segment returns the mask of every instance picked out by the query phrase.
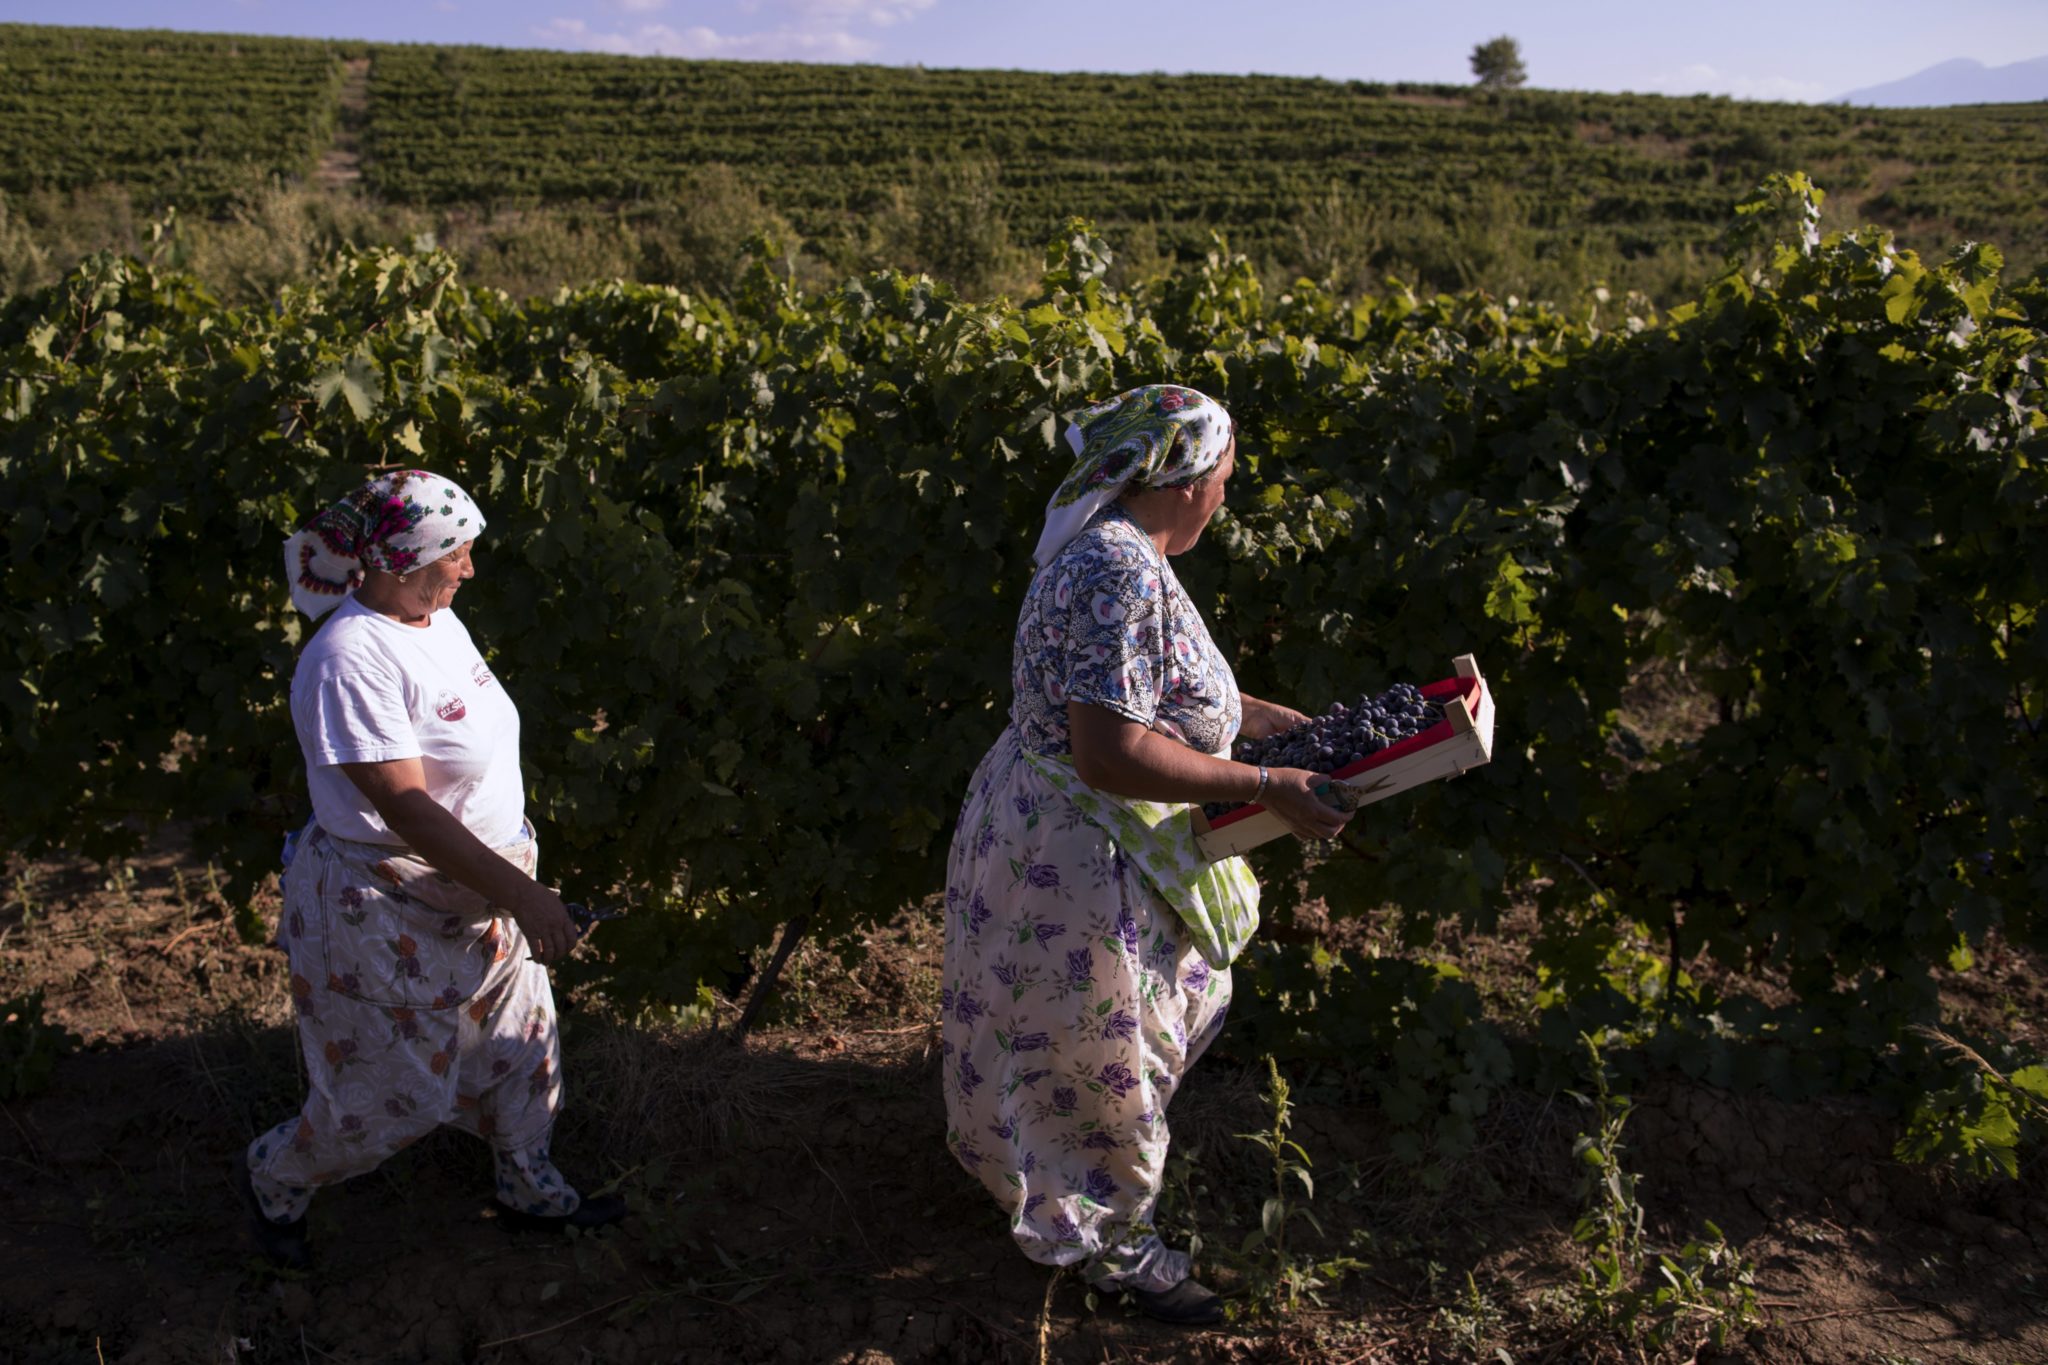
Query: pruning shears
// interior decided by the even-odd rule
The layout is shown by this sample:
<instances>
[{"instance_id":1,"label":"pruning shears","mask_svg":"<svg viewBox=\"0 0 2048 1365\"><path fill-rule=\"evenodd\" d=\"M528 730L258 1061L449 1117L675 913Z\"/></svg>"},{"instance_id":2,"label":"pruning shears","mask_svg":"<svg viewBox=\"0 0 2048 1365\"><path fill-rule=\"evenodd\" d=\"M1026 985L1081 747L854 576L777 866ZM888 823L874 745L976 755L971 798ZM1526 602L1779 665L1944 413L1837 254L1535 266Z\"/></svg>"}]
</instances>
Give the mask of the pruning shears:
<instances>
[{"instance_id":1,"label":"pruning shears","mask_svg":"<svg viewBox=\"0 0 2048 1365\"><path fill-rule=\"evenodd\" d=\"M1369 785L1356 785L1352 782L1333 780L1312 787L1312 792L1335 809L1349 813L1358 811L1365 802L1368 796L1388 785L1384 778Z\"/></svg>"},{"instance_id":2,"label":"pruning shears","mask_svg":"<svg viewBox=\"0 0 2048 1365\"><path fill-rule=\"evenodd\" d=\"M620 918L627 912L623 906L610 906L588 907L580 903L565 902L564 908L575 925L578 938L584 937L596 923Z\"/></svg>"}]
</instances>

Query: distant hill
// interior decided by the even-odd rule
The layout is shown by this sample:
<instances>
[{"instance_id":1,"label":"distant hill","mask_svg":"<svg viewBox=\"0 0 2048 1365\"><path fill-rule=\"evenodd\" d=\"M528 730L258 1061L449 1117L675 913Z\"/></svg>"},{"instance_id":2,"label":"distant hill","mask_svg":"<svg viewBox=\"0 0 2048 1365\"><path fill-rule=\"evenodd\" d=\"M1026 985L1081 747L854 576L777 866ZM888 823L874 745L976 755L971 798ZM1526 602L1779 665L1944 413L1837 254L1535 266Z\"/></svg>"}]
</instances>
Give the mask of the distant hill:
<instances>
[{"instance_id":1,"label":"distant hill","mask_svg":"<svg viewBox=\"0 0 2048 1365\"><path fill-rule=\"evenodd\" d=\"M2048 100L2048 56L1992 68L1970 58L1946 61L1899 80L1853 91L1839 97L1837 102L1863 106L1890 107L1927 107L1972 104L2017 103Z\"/></svg>"},{"instance_id":2,"label":"distant hill","mask_svg":"<svg viewBox=\"0 0 2048 1365\"><path fill-rule=\"evenodd\" d=\"M1094 220L1134 268L1151 258L1201 259L1215 234L1275 271L1372 281L1383 271L1432 284L1552 291L1589 276L1662 294L1683 293L1716 264L1731 207L1772 170L1804 170L1829 192L1828 224L1882 223L1919 251L1989 240L2022 272L2048 258L2048 104L1895 109L1531 90L1502 95L1460 86L1251 77L1041 73L674 59L0 24L0 191L38 221L55 221L73 194L120 193L142 214L169 204L222 222L243 215L252 190L274 182L322 193L322 158L352 159L348 201L421 228L556 214L501 255L545 263L572 249L647 253L699 251L688 231L740 237L770 213L834 272L915 260L952 279L1034 251L1075 214ZM1997 98L1980 67L1970 98Z\"/></svg>"}]
</instances>

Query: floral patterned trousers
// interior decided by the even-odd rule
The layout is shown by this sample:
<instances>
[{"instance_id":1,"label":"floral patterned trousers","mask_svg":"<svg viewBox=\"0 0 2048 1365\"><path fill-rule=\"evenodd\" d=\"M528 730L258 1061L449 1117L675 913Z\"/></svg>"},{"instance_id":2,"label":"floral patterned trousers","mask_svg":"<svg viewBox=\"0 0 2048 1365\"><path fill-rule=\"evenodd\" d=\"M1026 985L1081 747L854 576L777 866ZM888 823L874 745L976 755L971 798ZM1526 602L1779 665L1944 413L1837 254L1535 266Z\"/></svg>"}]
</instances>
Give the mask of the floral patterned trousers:
<instances>
[{"instance_id":1,"label":"floral patterned trousers","mask_svg":"<svg viewBox=\"0 0 2048 1365\"><path fill-rule=\"evenodd\" d=\"M268 1218L286 1222L303 1214L316 1188L363 1173L443 1123L483 1137L494 1149L499 1201L532 1214L573 1213L581 1198L552 1165L547 1147L562 1096L558 1031L548 975L532 960L518 925L419 859L401 851L338 839L310 826L285 873L279 939L290 959L291 983L309 1091L301 1111L254 1140L246 1153L253 1186ZM531 838L498 852L531 876L538 862Z\"/></svg>"},{"instance_id":2,"label":"floral patterned trousers","mask_svg":"<svg viewBox=\"0 0 2048 1365\"><path fill-rule=\"evenodd\" d=\"M949 1148L1010 1214L1013 1238L1029 1258L1047 1265L1087 1264L1094 1282L1163 1289L1188 1274L1186 1256L1164 1250L1150 1226L1168 1151L1167 1103L1223 1025L1230 996L1229 971L1214 971L1188 942L1177 918L1106 834L1024 760L1014 729L1007 729L974 774L956 831L948 871L942 1031Z\"/></svg>"}]
</instances>

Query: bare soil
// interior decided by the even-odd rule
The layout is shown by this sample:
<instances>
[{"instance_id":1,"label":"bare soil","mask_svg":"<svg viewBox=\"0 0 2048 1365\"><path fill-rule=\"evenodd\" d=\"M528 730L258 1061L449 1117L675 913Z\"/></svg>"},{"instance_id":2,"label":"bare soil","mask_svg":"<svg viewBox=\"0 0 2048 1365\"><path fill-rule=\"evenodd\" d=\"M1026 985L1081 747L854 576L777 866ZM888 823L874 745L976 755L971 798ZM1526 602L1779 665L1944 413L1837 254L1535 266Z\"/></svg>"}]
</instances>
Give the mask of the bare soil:
<instances>
[{"instance_id":1,"label":"bare soil","mask_svg":"<svg viewBox=\"0 0 2048 1365\"><path fill-rule=\"evenodd\" d=\"M1423 1191L1391 1153L1381 1116L1301 1078L1294 1132L1316 1161L1320 1251L1364 1262L1295 1313L1196 1336L1153 1324L1026 1261L1010 1247L1000 1214L944 1151L934 1032L940 931L929 906L908 910L875 936L858 968L807 947L794 961L770 1028L737 1047L708 1028L619 1022L588 1001L565 1000L566 1071L572 1091L555 1152L586 1185L615 1179L637 1209L622 1230L573 1242L506 1232L491 1215L486 1156L471 1140L444 1131L314 1204L315 1272L282 1279L254 1258L227 1173L251 1134L295 1108L300 1084L279 954L239 943L205 869L168 840L116 868L59 860L9 867L0 926L0 996L41 988L50 1015L86 1039L43 1095L0 1112L0 1360L26 1362L996 1361L1553 1362L1636 1360L1567 1311L1583 1255L1569 1237L1581 1201L1572 1145L1584 1112L1566 1096L1511 1093L1487 1115L1481 1143L1444 1191ZM1625 1140L1654 1244L1675 1245L1712 1218L1755 1263L1771 1324L1734 1343L1666 1359L2010 1365L2048 1361L2048 1187L2035 1167L2019 1181L1977 1186L1891 1160L1895 1121L1868 1105L1838 1099L1792 1104L1711 1089L1671 1075L1639 1088ZM1238 1134L1261 1124L1260 1072L1225 1042L1175 1103L1176 1151L1194 1157L1204 1194L1172 1215L1233 1246L1255 1222L1271 1173ZM1998 949L1953 984L1955 1017L2040 1038L2047 1011L2039 962ZM1498 936L1451 944L1505 998L1518 967L1512 920Z\"/></svg>"},{"instance_id":2,"label":"bare soil","mask_svg":"<svg viewBox=\"0 0 2048 1365\"><path fill-rule=\"evenodd\" d=\"M333 142L321 153L313 180L323 189L332 190L356 186L362 178L360 135L367 118L369 77L372 63L370 58L357 58L346 61L344 79L337 100L337 124Z\"/></svg>"}]
</instances>

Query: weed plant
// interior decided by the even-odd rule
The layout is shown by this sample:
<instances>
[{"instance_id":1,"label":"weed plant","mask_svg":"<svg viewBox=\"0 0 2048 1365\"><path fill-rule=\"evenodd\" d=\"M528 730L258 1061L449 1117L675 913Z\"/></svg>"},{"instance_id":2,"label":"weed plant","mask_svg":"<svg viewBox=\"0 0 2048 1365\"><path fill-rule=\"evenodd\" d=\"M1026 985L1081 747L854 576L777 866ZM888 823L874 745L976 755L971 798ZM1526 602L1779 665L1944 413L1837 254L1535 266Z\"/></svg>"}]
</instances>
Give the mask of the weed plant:
<instances>
[{"instance_id":1,"label":"weed plant","mask_svg":"<svg viewBox=\"0 0 2048 1365\"><path fill-rule=\"evenodd\" d=\"M1303 1222L1321 1238L1327 1236L1309 1204L1315 1196L1312 1161L1306 1149L1289 1135L1293 1119L1290 1089L1275 1060L1268 1056L1268 1085L1264 1094L1271 1123L1260 1131L1236 1135L1265 1153L1271 1175L1271 1189L1261 1202L1258 1225L1247 1233L1229 1259L1246 1279L1245 1302L1251 1312L1276 1315L1298 1311L1304 1301L1322 1308L1322 1293L1349 1272L1364 1269L1364 1262L1349 1256L1322 1257L1290 1246L1289 1235L1294 1222Z\"/></svg>"},{"instance_id":2,"label":"weed plant","mask_svg":"<svg viewBox=\"0 0 2048 1365\"><path fill-rule=\"evenodd\" d=\"M1572 1152L1582 1167L1586 1207L1574 1226L1573 1239L1588 1250L1588 1263L1580 1269L1575 1307L1581 1324L1638 1347L1691 1359L1707 1341L1719 1349L1764 1321L1755 1288L1755 1268L1710 1220L1703 1223L1703 1233L1669 1254L1645 1251L1645 1211L1638 1197L1636 1176L1624 1165L1622 1135L1630 1113L1631 1099L1614 1091L1600 1044L1589 1034L1580 1035L1589 1063L1591 1093L1574 1095L1590 1111L1591 1131L1579 1134Z\"/></svg>"},{"instance_id":3,"label":"weed plant","mask_svg":"<svg viewBox=\"0 0 2048 1365\"><path fill-rule=\"evenodd\" d=\"M38 990L0 1002L0 1101L13 1102L40 1094L49 1089L58 1059L77 1048L79 1040L60 1024L45 1018L42 992Z\"/></svg>"}]
</instances>

